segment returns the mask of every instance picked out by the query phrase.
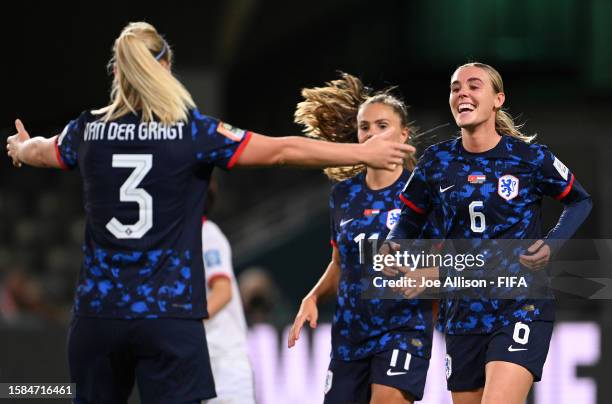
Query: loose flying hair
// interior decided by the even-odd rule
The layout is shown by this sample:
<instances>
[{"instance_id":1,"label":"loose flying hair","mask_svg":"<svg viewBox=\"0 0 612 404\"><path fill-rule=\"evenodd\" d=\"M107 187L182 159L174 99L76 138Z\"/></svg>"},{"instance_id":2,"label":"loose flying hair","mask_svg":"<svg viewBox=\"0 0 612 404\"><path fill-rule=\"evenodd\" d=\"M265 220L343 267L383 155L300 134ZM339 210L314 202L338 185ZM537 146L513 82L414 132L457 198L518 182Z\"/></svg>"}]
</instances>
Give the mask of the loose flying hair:
<instances>
[{"instance_id":1,"label":"loose flying hair","mask_svg":"<svg viewBox=\"0 0 612 404\"><path fill-rule=\"evenodd\" d=\"M144 22L134 22L127 25L116 40L113 49L113 56L109 64L114 72L110 101L110 105L93 112L104 115L102 119L106 121L114 120L129 113L142 112L142 120L146 122L156 120L165 123L188 120L188 110L195 107L192 97L182 84L174 77L170 70L173 55L170 47L153 26Z\"/></svg>"},{"instance_id":2,"label":"loose flying hair","mask_svg":"<svg viewBox=\"0 0 612 404\"><path fill-rule=\"evenodd\" d=\"M509 113L500 108L500 109L496 111L495 122L495 128L498 133L502 133L519 139L527 143L529 143L535 139L536 135L527 135L520 131L525 124L517 124ZM460 66L455 71L455 72L464 67L476 67L485 71L488 75L491 81L494 93L500 93L504 92L504 87L502 78L499 72L491 66L480 62L471 62Z\"/></svg>"},{"instance_id":3,"label":"loose flying hair","mask_svg":"<svg viewBox=\"0 0 612 404\"><path fill-rule=\"evenodd\" d=\"M347 73L341 73L341 78L328 82L322 87L304 88L301 93L305 101L298 103L294 116L294 121L304 127L303 131L307 136L323 140L340 143L358 143L357 115L360 109L367 105L379 103L390 106L399 117L403 128L408 128L411 135L413 132L413 128L408 120L407 107L400 99L391 94L392 88L373 94L371 89L364 86L361 80ZM366 169L365 165L325 168L324 172L331 180L342 181L352 177L362 172ZM417 162L412 154L404 162L404 167L413 170Z\"/></svg>"}]
</instances>

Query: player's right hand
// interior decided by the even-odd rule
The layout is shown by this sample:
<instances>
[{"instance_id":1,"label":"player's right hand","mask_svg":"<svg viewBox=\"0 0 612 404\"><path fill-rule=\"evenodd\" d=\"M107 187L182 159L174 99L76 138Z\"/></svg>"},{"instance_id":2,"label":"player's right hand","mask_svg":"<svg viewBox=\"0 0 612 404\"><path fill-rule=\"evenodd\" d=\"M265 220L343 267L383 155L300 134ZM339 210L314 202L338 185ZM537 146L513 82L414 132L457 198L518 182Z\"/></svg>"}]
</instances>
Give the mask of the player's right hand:
<instances>
[{"instance_id":1,"label":"player's right hand","mask_svg":"<svg viewBox=\"0 0 612 404\"><path fill-rule=\"evenodd\" d=\"M302 300L301 306L295 319L289 334L288 343L289 348L293 347L299 338L301 330L305 322L309 322L311 328L317 328L318 310L316 300L313 296L308 296Z\"/></svg>"},{"instance_id":2,"label":"player's right hand","mask_svg":"<svg viewBox=\"0 0 612 404\"><path fill-rule=\"evenodd\" d=\"M364 163L370 167L390 170L394 170L399 166L403 165L404 159L415 152L416 150L413 146L399 142L393 139L392 130L389 129L378 135L372 137L362 144L364 151Z\"/></svg>"},{"instance_id":3,"label":"player's right hand","mask_svg":"<svg viewBox=\"0 0 612 404\"><path fill-rule=\"evenodd\" d=\"M8 156L12 159L12 162L15 167L21 167L22 163L19 157L19 150L21 146L26 140L31 139L23 124L18 118L15 122L17 133L7 138L7 145L6 147Z\"/></svg>"}]
</instances>

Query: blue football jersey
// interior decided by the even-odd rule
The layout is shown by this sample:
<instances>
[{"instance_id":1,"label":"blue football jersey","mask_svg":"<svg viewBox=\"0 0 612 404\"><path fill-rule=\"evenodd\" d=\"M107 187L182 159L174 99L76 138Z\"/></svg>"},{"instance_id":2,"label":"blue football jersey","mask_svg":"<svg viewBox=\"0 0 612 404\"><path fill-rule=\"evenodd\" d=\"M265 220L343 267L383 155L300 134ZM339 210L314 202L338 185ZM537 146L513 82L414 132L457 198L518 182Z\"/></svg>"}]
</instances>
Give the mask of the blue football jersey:
<instances>
[{"instance_id":1,"label":"blue football jersey","mask_svg":"<svg viewBox=\"0 0 612 404\"><path fill-rule=\"evenodd\" d=\"M541 224L541 200L546 195L566 203L589 197L569 169L543 145L529 144L511 136L503 135L494 149L481 153L471 153L464 149L460 138L444 142L430 147L424 153L400 197L408 214L425 220L427 215L435 217L437 237L448 239L540 239L544 237ZM442 301L440 313L446 333L455 334L489 333L514 321L554 320L554 301L550 293L551 299L472 299L466 298L446 299ZM518 249L511 260L499 261L509 273L520 268ZM416 229L423 221L415 220L414 224L408 224ZM411 229L409 238L416 238L416 231Z\"/></svg>"},{"instance_id":2,"label":"blue football jersey","mask_svg":"<svg viewBox=\"0 0 612 404\"><path fill-rule=\"evenodd\" d=\"M426 358L430 356L433 315L430 300L404 299L385 299L383 290L377 291L371 280L377 276L381 276L381 272L375 272L365 257L366 244L374 243L376 239L384 240L390 230L398 219L402 205L398 195L405 185L410 174L406 170L394 184L379 190L370 190L365 182L365 172L333 186L330 197L331 231L331 243L339 250L341 272L332 329L332 358L343 360L357 360L385 350L398 348ZM405 331L422 331L423 338L416 338ZM376 251L377 247L373 245L372 251Z\"/></svg>"},{"instance_id":3,"label":"blue football jersey","mask_svg":"<svg viewBox=\"0 0 612 404\"><path fill-rule=\"evenodd\" d=\"M76 315L119 318L166 317L197 318L207 317L204 275L201 250L201 219L212 167L232 168L252 134L203 115L195 109L190 111L188 121L165 124L157 122L141 122L140 116L131 113L114 121L106 122L89 112L84 112L75 120L69 123L57 140L57 154L61 165L67 169L78 168L83 179L86 225L83 249L84 258L75 295L74 310Z\"/></svg>"}]
</instances>

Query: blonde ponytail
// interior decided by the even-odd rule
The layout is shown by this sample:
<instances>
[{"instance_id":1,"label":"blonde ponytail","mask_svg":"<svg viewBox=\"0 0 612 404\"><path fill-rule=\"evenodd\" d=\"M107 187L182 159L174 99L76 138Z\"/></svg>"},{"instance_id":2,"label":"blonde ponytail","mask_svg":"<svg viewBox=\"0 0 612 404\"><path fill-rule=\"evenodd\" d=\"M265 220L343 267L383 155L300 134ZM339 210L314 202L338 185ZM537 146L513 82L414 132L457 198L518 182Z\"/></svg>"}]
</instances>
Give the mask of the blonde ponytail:
<instances>
[{"instance_id":1,"label":"blonde ponytail","mask_svg":"<svg viewBox=\"0 0 612 404\"><path fill-rule=\"evenodd\" d=\"M508 135L529 143L535 139L537 135L527 135L520 131L524 124L516 124L510 114L503 109L499 109L496 113L495 120L495 128L498 133ZM504 93L504 88L503 81L499 72L491 66L483 63L475 62L471 62L458 67L455 71L465 67L476 67L486 71L491 81L494 93Z\"/></svg>"},{"instance_id":2,"label":"blonde ponytail","mask_svg":"<svg viewBox=\"0 0 612 404\"><path fill-rule=\"evenodd\" d=\"M155 120L165 123L188 120L188 111L195 106L191 96L185 88L172 74L169 68L172 60L172 52L165 40L160 36L152 25L144 22L136 22L127 25L115 42L112 62L115 74L112 86L110 105L93 112L104 115L103 120L107 121L114 120L126 114L142 111L142 121L151 121ZM167 67L161 64L166 63Z\"/></svg>"},{"instance_id":3,"label":"blonde ponytail","mask_svg":"<svg viewBox=\"0 0 612 404\"><path fill-rule=\"evenodd\" d=\"M529 143L535 139L537 135L532 135L530 136L523 133L519 130L523 127L523 124L516 124L510 114L505 111L501 109L496 111L495 126L497 132L511 136L519 139L527 143Z\"/></svg>"}]
</instances>

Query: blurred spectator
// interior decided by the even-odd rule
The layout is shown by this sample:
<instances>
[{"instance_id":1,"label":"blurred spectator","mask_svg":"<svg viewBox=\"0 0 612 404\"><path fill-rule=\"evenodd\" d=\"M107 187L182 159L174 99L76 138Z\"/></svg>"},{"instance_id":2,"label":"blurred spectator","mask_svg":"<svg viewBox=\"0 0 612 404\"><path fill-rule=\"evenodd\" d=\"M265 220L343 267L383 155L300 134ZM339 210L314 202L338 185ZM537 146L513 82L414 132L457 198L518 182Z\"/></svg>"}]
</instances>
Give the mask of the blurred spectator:
<instances>
[{"instance_id":1,"label":"blurred spectator","mask_svg":"<svg viewBox=\"0 0 612 404\"><path fill-rule=\"evenodd\" d=\"M45 298L41 282L31 274L20 268L16 268L9 271L4 277L0 286L0 320L6 323L15 325L35 323L40 321L53 322L64 322L67 317L67 313L55 306L49 303Z\"/></svg>"},{"instance_id":2,"label":"blurred spectator","mask_svg":"<svg viewBox=\"0 0 612 404\"><path fill-rule=\"evenodd\" d=\"M239 274L238 279L239 288L248 325L250 326L259 323L267 323L272 324L280 328L284 327L290 322L292 313L289 307L281 293L279 288L267 269L262 267L254 266L246 269Z\"/></svg>"}]
</instances>

